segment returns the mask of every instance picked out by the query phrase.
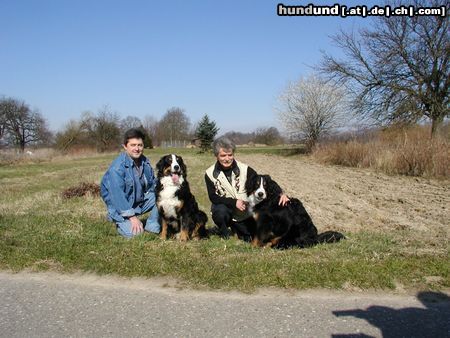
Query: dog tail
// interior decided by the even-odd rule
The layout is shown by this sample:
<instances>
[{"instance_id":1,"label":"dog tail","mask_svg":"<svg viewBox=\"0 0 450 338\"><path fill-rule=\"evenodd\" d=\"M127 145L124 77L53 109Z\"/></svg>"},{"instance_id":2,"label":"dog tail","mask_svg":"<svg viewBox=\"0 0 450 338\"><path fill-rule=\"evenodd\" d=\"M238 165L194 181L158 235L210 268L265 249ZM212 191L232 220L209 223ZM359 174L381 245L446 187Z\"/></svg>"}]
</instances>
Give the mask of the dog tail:
<instances>
[{"instance_id":1,"label":"dog tail","mask_svg":"<svg viewBox=\"0 0 450 338\"><path fill-rule=\"evenodd\" d=\"M338 242L343 239L345 239L345 236L341 233L334 231L327 231L318 235L318 242L321 243L333 243Z\"/></svg>"}]
</instances>

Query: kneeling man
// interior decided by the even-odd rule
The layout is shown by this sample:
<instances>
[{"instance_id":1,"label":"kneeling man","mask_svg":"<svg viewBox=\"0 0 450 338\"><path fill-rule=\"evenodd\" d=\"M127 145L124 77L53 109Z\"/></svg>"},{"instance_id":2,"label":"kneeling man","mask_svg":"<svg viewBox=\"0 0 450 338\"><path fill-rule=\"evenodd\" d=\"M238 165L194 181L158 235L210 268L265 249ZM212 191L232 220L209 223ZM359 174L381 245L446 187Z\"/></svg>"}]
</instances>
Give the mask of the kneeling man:
<instances>
[{"instance_id":1,"label":"kneeling man","mask_svg":"<svg viewBox=\"0 0 450 338\"><path fill-rule=\"evenodd\" d=\"M160 233L160 225L158 222L158 212L155 201L155 179L153 170L148 159L143 154L145 135L138 129L129 129L124 136L123 147L125 151L120 154L112 163L104 175L101 182L101 195L107 207L108 219L116 224L118 233L125 237L128 238L141 234L144 230L156 233ZM145 214L151 212L144 227L138 216Z\"/></svg>"}]
</instances>

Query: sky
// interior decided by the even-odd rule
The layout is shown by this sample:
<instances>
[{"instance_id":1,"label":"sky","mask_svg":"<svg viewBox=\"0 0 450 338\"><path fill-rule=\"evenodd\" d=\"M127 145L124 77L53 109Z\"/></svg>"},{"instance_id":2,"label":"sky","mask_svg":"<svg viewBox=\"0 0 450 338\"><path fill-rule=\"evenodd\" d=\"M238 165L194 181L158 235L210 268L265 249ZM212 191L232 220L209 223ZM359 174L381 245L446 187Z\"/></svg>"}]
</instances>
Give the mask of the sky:
<instances>
[{"instance_id":1,"label":"sky","mask_svg":"<svg viewBox=\"0 0 450 338\"><path fill-rule=\"evenodd\" d=\"M341 52L332 43L330 36L342 29L347 31L369 25L371 19L356 17L285 17L277 15L277 4L281 1L261 0L228 0L218 1L196 0L148 1L122 0L0 0L0 97L11 97L25 101L32 109L37 109L46 119L51 130L59 131L72 119L79 119L83 111L97 112L106 106L121 117L134 116L141 118L152 116L158 120L172 107L181 107L194 125L206 114L220 127L219 134L230 131L251 132L257 128L274 126L282 130L276 115L277 98L289 81L294 81L313 72L320 60L322 51L338 56ZM348 6L381 4L381 1L311 1L314 5L332 5L336 3ZM284 5L308 5L310 1L284 1Z\"/></svg>"}]
</instances>

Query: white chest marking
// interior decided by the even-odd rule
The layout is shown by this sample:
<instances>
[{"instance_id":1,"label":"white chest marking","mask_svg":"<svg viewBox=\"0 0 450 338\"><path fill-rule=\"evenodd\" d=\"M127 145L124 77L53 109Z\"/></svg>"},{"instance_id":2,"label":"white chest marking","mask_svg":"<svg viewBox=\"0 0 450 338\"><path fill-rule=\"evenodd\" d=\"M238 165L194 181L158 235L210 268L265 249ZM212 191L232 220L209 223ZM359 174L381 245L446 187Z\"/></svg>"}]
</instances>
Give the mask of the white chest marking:
<instances>
[{"instance_id":1,"label":"white chest marking","mask_svg":"<svg viewBox=\"0 0 450 338\"><path fill-rule=\"evenodd\" d=\"M158 206L164 210L164 214L169 217L177 217L176 211L176 207L180 207L181 201L174 195L180 188L180 186L184 181L183 177L180 177L178 184L175 184L170 176L166 176L161 178L160 182L164 188L159 192L158 202Z\"/></svg>"}]
</instances>

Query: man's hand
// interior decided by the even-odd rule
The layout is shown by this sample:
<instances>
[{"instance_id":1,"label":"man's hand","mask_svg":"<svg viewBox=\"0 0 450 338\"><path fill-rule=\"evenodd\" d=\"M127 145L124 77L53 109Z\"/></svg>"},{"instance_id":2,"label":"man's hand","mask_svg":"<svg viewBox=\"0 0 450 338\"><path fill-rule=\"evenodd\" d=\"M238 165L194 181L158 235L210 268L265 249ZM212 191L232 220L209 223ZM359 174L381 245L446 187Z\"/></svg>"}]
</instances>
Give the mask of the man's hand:
<instances>
[{"instance_id":1,"label":"man's hand","mask_svg":"<svg viewBox=\"0 0 450 338\"><path fill-rule=\"evenodd\" d=\"M283 193L280 197L279 204L279 205L284 206L290 202L290 200L287 195Z\"/></svg>"},{"instance_id":2,"label":"man's hand","mask_svg":"<svg viewBox=\"0 0 450 338\"><path fill-rule=\"evenodd\" d=\"M241 200L238 199L236 202L236 208L241 211L245 211L247 206L247 203L245 201Z\"/></svg>"},{"instance_id":3,"label":"man's hand","mask_svg":"<svg viewBox=\"0 0 450 338\"><path fill-rule=\"evenodd\" d=\"M131 230L133 235L139 234L143 232L144 230L142 222L135 216L131 217L129 219L131 223Z\"/></svg>"}]
</instances>

